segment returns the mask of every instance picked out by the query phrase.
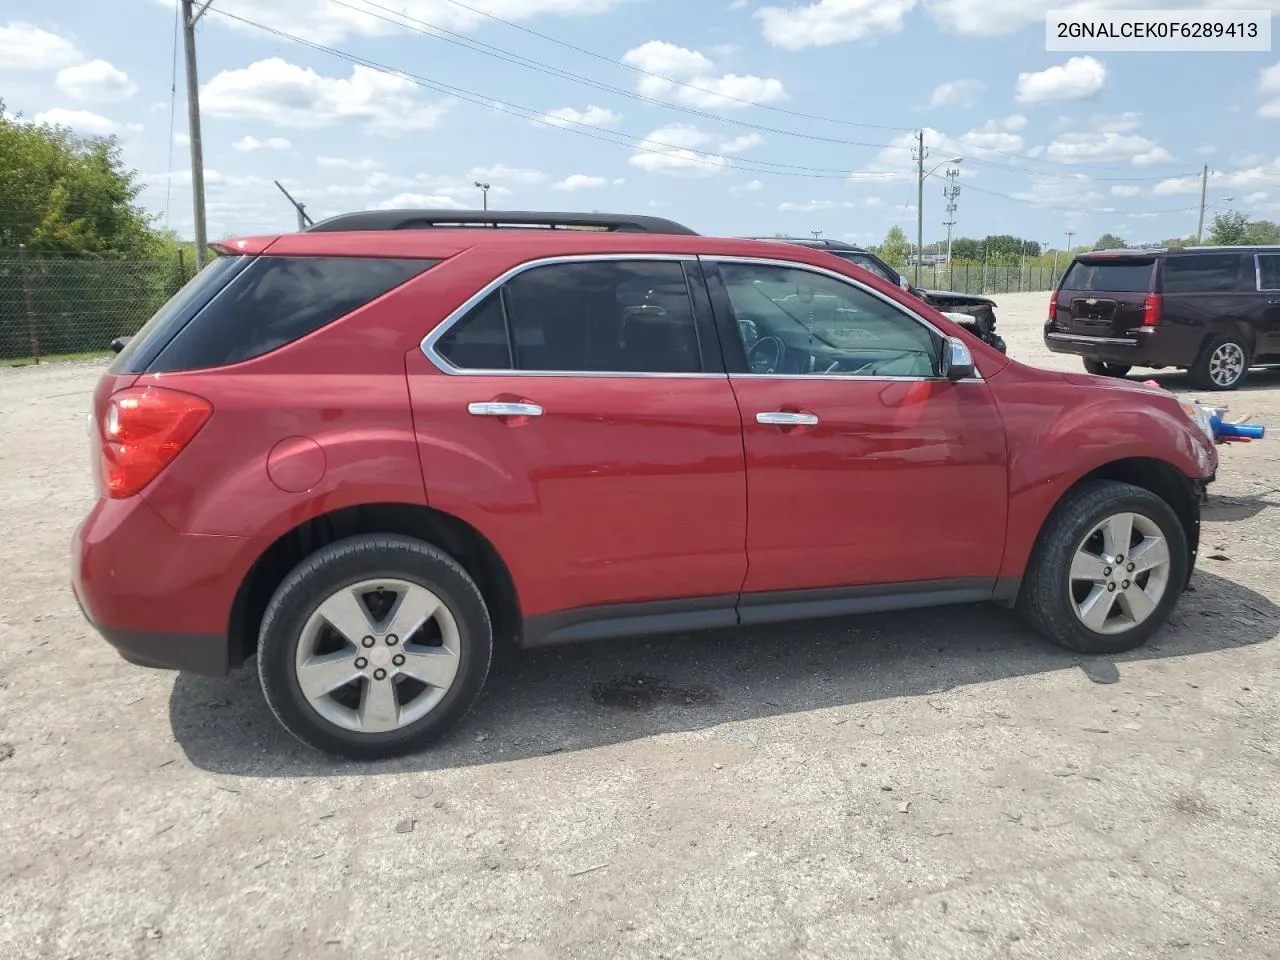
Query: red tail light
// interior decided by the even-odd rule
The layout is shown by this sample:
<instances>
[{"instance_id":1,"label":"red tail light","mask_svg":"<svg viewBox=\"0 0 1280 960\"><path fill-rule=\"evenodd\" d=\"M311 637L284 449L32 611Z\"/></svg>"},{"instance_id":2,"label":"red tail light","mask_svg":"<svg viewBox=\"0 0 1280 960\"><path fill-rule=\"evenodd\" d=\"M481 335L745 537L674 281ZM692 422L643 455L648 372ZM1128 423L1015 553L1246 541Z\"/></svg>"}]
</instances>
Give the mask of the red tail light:
<instances>
[{"instance_id":1,"label":"red tail light","mask_svg":"<svg viewBox=\"0 0 1280 960\"><path fill-rule=\"evenodd\" d=\"M146 487L188 444L204 425L212 413L212 405L203 398L167 388L153 387L135 387L118 391L110 397L102 425L101 473L106 493L111 498L128 498Z\"/></svg>"},{"instance_id":2,"label":"red tail light","mask_svg":"<svg viewBox=\"0 0 1280 960\"><path fill-rule=\"evenodd\" d=\"M1148 294L1145 298L1142 325L1144 327L1153 327L1158 325L1161 317L1162 303L1162 296L1159 294Z\"/></svg>"},{"instance_id":3,"label":"red tail light","mask_svg":"<svg viewBox=\"0 0 1280 960\"><path fill-rule=\"evenodd\" d=\"M1051 324L1056 323L1056 319L1058 304L1058 292L1055 288L1051 293L1049 304L1049 308L1048 319Z\"/></svg>"}]
</instances>

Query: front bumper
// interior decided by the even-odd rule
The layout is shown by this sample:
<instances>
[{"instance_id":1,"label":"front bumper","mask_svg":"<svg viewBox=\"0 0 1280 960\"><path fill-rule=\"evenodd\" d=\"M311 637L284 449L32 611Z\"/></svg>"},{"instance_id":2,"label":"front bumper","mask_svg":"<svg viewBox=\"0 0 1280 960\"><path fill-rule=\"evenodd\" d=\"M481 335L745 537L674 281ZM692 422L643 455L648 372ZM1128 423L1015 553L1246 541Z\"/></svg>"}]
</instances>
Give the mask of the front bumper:
<instances>
[{"instance_id":1,"label":"front bumper","mask_svg":"<svg viewBox=\"0 0 1280 960\"><path fill-rule=\"evenodd\" d=\"M180 534L153 511L140 496L123 500L101 499L73 535L71 586L78 605L90 625L127 660L138 665L224 676L234 665L228 630L232 605L246 566L247 541L241 538Z\"/></svg>"}]
</instances>

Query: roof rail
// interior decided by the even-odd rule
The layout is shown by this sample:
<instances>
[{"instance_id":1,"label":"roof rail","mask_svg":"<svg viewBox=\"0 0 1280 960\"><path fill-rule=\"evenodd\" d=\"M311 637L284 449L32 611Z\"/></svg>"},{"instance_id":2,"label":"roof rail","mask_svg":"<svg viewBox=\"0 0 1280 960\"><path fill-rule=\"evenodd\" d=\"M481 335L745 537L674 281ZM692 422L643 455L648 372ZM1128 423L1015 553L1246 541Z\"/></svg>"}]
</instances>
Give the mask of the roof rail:
<instances>
[{"instance_id":1,"label":"roof rail","mask_svg":"<svg viewBox=\"0 0 1280 960\"><path fill-rule=\"evenodd\" d=\"M306 232L324 232L456 228L529 229L554 229L604 232L658 234L697 235L695 231L681 224L663 218L614 214L549 212L399 209L355 212L334 216L308 227Z\"/></svg>"}]
</instances>

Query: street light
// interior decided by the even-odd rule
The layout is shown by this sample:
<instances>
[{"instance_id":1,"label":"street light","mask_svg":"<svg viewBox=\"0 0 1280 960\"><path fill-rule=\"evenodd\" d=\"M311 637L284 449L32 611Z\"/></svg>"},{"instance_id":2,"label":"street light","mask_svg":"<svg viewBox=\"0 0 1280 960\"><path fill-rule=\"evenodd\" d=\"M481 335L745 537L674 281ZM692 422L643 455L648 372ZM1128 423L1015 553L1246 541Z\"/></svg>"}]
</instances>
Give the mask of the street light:
<instances>
[{"instance_id":1,"label":"street light","mask_svg":"<svg viewBox=\"0 0 1280 960\"><path fill-rule=\"evenodd\" d=\"M935 166L926 174L923 168L923 146L920 152L918 188L917 195L917 255L915 267L915 283L918 288L920 281L920 268L923 256L923 186L924 180L938 169L948 164L957 164L963 161L962 157L951 158L943 161Z\"/></svg>"},{"instance_id":2,"label":"street light","mask_svg":"<svg viewBox=\"0 0 1280 960\"><path fill-rule=\"evenodd\" d=\"M1215 206L1222 203L1232 202L1235 198L1231 196L1219 198L1206 206L1205 211L1211 210ZM1200 219L1200 227L1198 230L1196 240L1198 246L1201 242L1202 236L1203 212Z\"/></svg>"},{"instance_id":3,"label":"street light","mask_svg":"<svg viewBox=\"0 0 1280 960\"><path fill-rule=\"evenodd\" d=\"M488 183L484 182L478 181L474 181L474 186L478 188L482 191L483 210L487 211L487 195L491 185Z\"/></svg>"}]
</instances>

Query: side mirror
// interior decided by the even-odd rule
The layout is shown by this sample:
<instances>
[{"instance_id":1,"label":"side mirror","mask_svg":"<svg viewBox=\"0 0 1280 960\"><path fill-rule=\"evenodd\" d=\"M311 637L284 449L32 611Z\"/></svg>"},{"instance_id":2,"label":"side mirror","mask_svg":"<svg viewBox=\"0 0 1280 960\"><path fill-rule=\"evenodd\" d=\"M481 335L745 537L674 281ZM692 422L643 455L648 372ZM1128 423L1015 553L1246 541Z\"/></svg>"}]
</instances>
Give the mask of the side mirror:
<instances>
[{"instance_id":1,"label":"side mirror","mask_svg":"<svg viewBox=\"0 0 1280 960\"><path fill-rule=\"evenodd\" d=\"M944 345L941 364L942 368L941 372L943 377L952 381L957 381L972 378L975 374L974 361L971 352L966 344L957 337L948 337Z\"/></svg>"},{"instance_id":2,"label":"side mirror","mask_svg":"<svg viewBox=\"0 0 1280 960\"><path fill-rule=\"evenodd\" d=\"M126 336L121 336L113 339L110 343L110 349L115 353L120 353L128 343L132 337Z\"/></svg>"},{"instance_id":3,"label":"side mirror","mask_svg":"<svg viewBox=\"0 0 1280 960\"><path fill-rule=\"evenodd\" d=\"M911 286L907 276L899 274L898 282L901 289L905 291L911 291Z\"/></svg>"}]
</instances>

